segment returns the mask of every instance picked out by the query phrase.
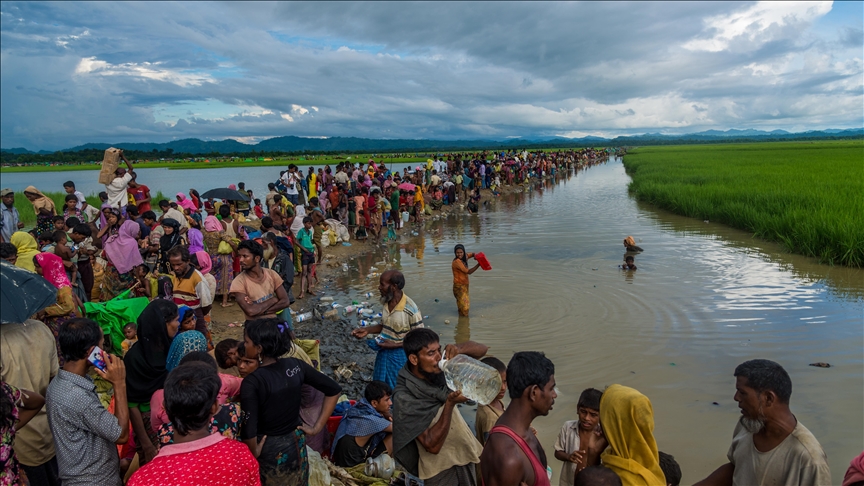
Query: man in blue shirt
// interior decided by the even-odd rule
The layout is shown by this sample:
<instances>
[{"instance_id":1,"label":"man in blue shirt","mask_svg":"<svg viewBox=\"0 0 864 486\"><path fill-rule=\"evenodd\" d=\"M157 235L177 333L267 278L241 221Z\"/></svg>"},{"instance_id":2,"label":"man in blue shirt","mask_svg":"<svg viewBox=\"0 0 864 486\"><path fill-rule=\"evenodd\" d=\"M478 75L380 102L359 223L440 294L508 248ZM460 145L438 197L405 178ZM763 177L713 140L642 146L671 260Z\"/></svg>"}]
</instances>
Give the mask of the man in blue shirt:
<instances>
[{"instance_id":1,"label":"man in blue shirt","mask_svg":"<svg viewBox=\"0 0 864 486\"><path fill-rule=\"evenodd\" d=\"M0 241L5 242L9 242L13 233L23 228L24 224L20 220L20 216L17 209L14 206L14 192L8 188L4 188L0 193L0 197L2 197L2 206L0 206L0 211L2 211L2 220L0 220Z\"/></svg>"}]
</instances>

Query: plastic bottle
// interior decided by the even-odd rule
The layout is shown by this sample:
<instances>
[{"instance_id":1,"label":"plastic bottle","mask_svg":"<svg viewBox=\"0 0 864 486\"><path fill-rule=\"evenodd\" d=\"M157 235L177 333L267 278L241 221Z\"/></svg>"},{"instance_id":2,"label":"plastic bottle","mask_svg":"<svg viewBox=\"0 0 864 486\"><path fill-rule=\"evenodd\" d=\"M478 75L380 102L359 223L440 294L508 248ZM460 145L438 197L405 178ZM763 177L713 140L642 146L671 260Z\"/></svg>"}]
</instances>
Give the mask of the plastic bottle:
<instances>
[{"instance_id":1,"label":"plastic bottle","mask_svg":"<svg viewBox=\"0 0 864 486\"><path fill-rule=\"evenodd\" d=\"M392 477L395 470L395 462L386 452L374 458L368 458L364 467L364 474L368 476L380 478L388 480Z\"/></svg>"},{"instance_id":2,"label":"plastic bottle","mask_svg":"<svg viewBox=\"0 0 864 486\"><path fill-rule=\"evenodd\" d=\"M375 322L368 320L360 320L359 323L360 327L368 327L375 324L373 323Z\"/></svg>"},{"instance_id":3,"label":"plastic bottle","mask_svg":"<svg viewBox=\"0 0 864 486\"><path fill-rule=\"evenodd\" d=\"M374 314L374 310L373 309L363 308L364 309L360 309L359 312L360 314L366 317L370 317Z\"/></svg>"},{"instance_id":4,"label":"plastic bottle","mask_svg":"<svg viewBox=\"0 0 864 486\"><path fill-rule=\"evenodd\" d=\"M368 292L363 294L363 297L367 298L371 298L375 295L371 292Z\"/></svg>"},{"instance_id":5,"label":"plastic bottle","mask_svg":"<svg viewBox=\"0 0 864 486\"><path fill-rule=\"evenodd\" d=\"M322 302L331 302L335 299L331 296L324 296L319 299Z\"/></svg>"},{"instance_id":6,"label":"plastic bottle","mask_svg":"<svg viewBox=\"0 0 864 486\"><path fill-rule=\"evenodd\" d=\"M459 354L449 360L442 356L439 366L444 373L448 387L453 391L460 390L465 397L482 405L487 405L493 401L500 391L502 384L501 376L497 370L466 355Z\"/></svg>"},{"instance_id":7,"label":"plastic bottle","mask_svg":"<svg viewBox=\"0 0 864 486\"><path fill-rule=\"evenodd\" d=\"M342 307L341 304L337 303L338 302L334 302L329 306L334 309L341 307Z\"/></svg>"},{"instance_id":8,"label":"plastic bottle","mask_svg":"<svg viewBox=\"0 0 864 486\"><path fill-rule=\"evenodd\" d=\"M347 272L349 269L349 267L347 263L343 263L342 266L343 272Z\"/></svg>"},{"instance_id":9,"label":"plastic bottle","mask_svg":"<svg viewBox=\"0 0 864 486\"><path fill-rule=\"evenodd\" d=\"M358 309L358 307L354 305L348 305L350 306L346 306L343 310L343 314L347 316L347 315L351 314Z\"/></svg>"},{"instance_id":10,"label":"plastic bottle","mask_svg":"<svg viewBox=\"0 0 864 486\"><path fill-rule=\"evenodd\" d=\"M293 321L296 322L301 322L309 320L313 318L313 314L311 311L302 314L298 314L294 316L293 317Z\"/></svg>"},{"instance_id":11,"label":"plastic bottle","mask_svg":"<svg viewBox=\"0 0 864 486\"><path fill-rule=\"evenodd\" d=\"M339 315L338 314L338 310L334 309L333 309L326 311L323 315L323 317L329 319L333 320L337 320Z\"/></svg>"}]
</instances>

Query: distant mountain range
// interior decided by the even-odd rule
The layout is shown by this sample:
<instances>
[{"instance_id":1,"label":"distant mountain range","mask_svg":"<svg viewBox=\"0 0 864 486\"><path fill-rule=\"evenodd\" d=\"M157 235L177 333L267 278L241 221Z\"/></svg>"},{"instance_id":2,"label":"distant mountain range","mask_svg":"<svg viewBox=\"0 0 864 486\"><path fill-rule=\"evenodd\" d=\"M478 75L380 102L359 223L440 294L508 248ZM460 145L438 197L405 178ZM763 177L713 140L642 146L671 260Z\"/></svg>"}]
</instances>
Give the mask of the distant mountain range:
<instances>
[{"instance_id":1,"label":"distant mountain range","mask_svg":"<svg viewBox=\"0 0 864 486\"><path fill-rule=\"evenodd\" d=\"M578 138L555 137L536 139L474 140L374 139L350 137L308 138L293 136L286 136L267 139L255 144L245 144L232 139L217 141L203 141L199 139L185 139L162 143L90 143L62 150L60 152L74 152L93 149L102 150L112 146L127 150L152 151L162 151L170 149L175 153L201 154L218 153L277 152L348 152L361 153L432 150L458 150L482 148L508 148L544 145L550 146L629 145L668 143L679 141L687 143L700 142L716 142L736 140L747 141L759 141L793 139L810 139L864 136L864 128L849 129L830 129L792 133L782 130L765 131L753 129L710 130L682 135L669 135L657 133L617 137L612 139L593 136ZM42 150L35 152L20 147L0 150L12 154L51 154L56 152Z\"/></svg>"}]
</instances>

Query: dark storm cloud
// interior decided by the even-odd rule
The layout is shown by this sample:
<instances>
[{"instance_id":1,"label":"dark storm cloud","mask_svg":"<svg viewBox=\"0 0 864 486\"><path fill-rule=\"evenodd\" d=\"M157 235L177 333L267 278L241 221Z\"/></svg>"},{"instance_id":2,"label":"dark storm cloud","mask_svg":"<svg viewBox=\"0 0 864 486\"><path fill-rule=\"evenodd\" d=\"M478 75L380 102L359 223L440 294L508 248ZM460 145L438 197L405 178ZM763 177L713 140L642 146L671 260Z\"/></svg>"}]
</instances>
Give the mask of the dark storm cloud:
<instances>
[{"instance_id":1,"label":"dark storm cloud","mask_svg":"<svg viewBox=\"0 0 864 486\"><path fill-rule=\"evenodd\" d=\"M861 125L861 28L851 21L825 35L811 27L829 15L830 5L793 4L784 10L771 3L535 3L392 3L59 3L3 2L0 20L2 147L62 148L90 141L159 141L190 137L213 139L291 135L390 138L494 138L700 130L750 127L798 129Z\"/></svg>"}]
</instances>

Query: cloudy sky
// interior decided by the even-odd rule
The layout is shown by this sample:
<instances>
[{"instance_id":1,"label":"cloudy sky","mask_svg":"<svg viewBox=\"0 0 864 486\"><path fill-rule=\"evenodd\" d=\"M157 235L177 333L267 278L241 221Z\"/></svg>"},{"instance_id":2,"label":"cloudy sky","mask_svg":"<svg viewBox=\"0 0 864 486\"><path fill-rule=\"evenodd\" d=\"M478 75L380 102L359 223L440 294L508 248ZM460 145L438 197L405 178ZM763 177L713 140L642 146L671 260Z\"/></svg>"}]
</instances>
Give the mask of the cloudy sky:
<instances>
[{"instance_id":1,"label":"cloudy sky","mask_svg":"<svg viewBox=\"0 0 864 486\"><path fill-rule=\"evenodd\" d=\"M0 7L0 146L55 150L87 142L167 141L183 138L256 140L283 135L387 138L490 139L629 134L650 132L683 133L712 129L745 128L795 130L860 127L864 124L864 42L862 2L833 2L506 3L325 3L3 2Z\"/></svg>"}]
</instances>

